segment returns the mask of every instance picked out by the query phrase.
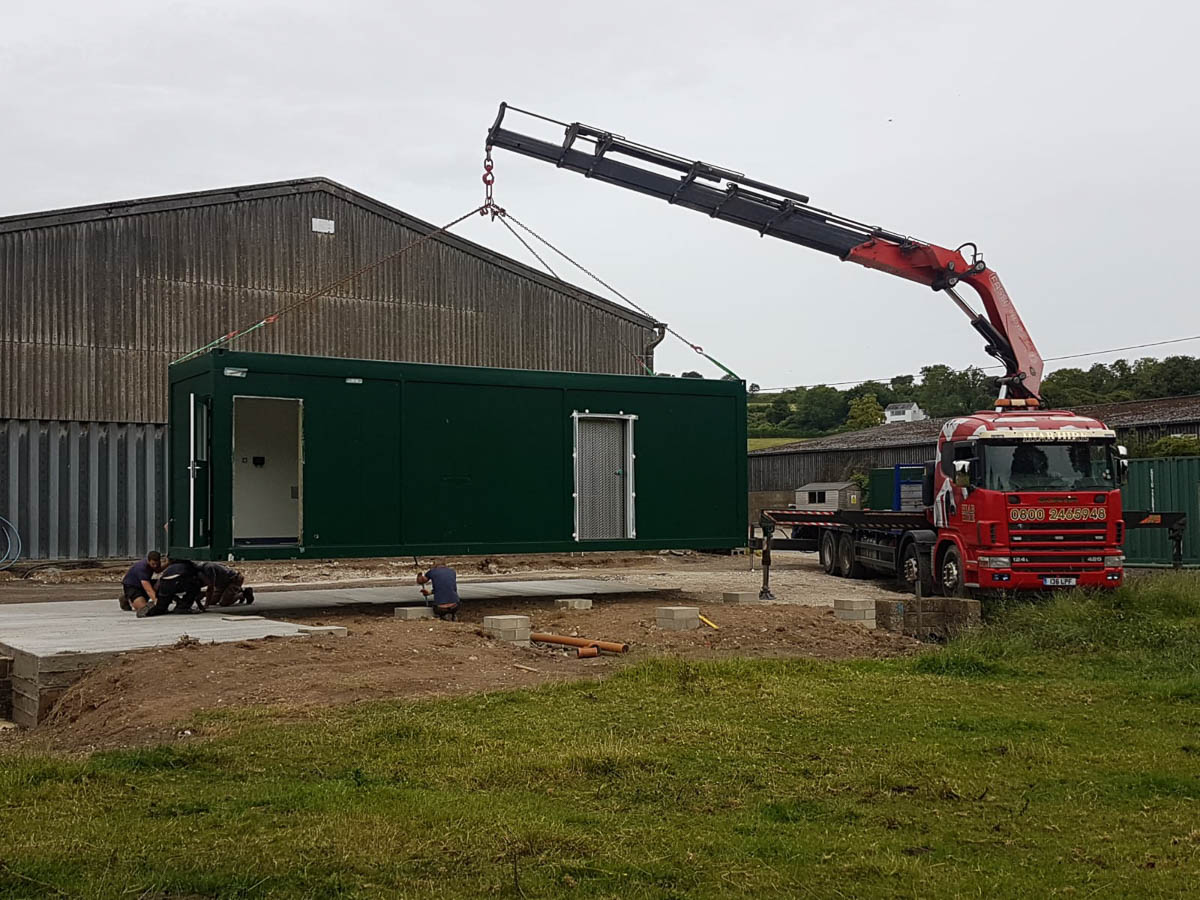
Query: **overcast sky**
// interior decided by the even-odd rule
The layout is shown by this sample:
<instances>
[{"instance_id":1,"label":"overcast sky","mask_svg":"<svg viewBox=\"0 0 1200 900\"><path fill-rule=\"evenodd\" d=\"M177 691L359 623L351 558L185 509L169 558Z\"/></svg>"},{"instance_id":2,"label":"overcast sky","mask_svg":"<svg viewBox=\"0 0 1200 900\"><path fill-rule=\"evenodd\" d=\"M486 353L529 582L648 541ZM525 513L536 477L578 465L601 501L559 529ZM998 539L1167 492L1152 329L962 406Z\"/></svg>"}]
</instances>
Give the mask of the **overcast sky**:
<instances>
[{"instance_id":1,"label":"overcast sky","mask_svg":"<svg viewBox=\"0 0 1200 900\"><path fill-rule=\"evenodd\" d=\"M1200 303L1190 283L1200 185L1199 63L1200 3L1178 2L789 2L402 2L371 0L72 2L0 0L0 216L88 203L318 175L328 176L433 223L444 223L480 203L482 142L501 100L567 121L579 120L677 154L697 158L811 195L816 205L951 247L974 240L1004 280L1043 355L1050 356L1200 334ZM497 152L497 200L747 379L768 386L887 377L934 362L988 365L980 340L942 294L527 159ZM527 254L500 225L472 219L460 233L528 262ZM659 352L659 369L720 373L670 338ZM1099 357L1200 353L1200 342Z\"/></svg>"}]
</instances>

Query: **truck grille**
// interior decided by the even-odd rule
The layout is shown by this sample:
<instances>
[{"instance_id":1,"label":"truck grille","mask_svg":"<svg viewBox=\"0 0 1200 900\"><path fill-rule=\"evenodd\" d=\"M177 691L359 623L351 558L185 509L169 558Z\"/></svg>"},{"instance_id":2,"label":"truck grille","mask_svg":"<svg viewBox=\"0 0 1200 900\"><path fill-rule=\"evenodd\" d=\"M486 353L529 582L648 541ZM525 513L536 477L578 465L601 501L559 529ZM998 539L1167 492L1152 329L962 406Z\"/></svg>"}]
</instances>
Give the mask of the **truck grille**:
<instances>
[{"instance_id":1,"label":"truck grille","mask_svg":"<svg viewBox=\"0 0 1200 900\"><path fill-rule=\"evenodd\" d=\"M1106 541L1108 527L1106 522L1086 523L1056 523L1009 523L1010 542L1015 546L1034 548L1058 548L1071 545L1088 546L1102 544Z\"/></svg>"},{"instance_id":2,"label":"truck grille","mask_svg":"<svg viewBox=\"0 0 1200 900\"><path fill-rule=\"evenodd\" d=\"M1106 522L1009 523L1009 532L1013 569L1045 575L1057 575L1102 570L1104 566L1103 547L1108 538L1108 526Z\"/></svg>"}]
</instances>

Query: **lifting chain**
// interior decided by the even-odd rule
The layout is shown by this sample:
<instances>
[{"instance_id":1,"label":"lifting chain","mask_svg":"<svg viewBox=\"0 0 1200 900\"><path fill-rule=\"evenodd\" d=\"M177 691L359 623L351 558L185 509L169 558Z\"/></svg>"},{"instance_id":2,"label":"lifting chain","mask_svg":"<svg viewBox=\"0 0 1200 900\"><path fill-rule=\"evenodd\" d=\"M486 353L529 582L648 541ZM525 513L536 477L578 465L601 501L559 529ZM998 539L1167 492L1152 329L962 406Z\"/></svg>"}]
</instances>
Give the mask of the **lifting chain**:
<instances>
[{"instance_id":1,"label":"lifting chain","mask_svg":"<svg viewBox=\"0 0 1200 900\"><path fill-rule=\"evenodd\" d=\"M492 149L490 145L485 149L484 170L482 180L485 187L485 202L478 212L482 216L490 215L494 220L505 215L504 209L495 204L493 196L493 186L495 181L494 166L491 154Z\"/></svg>"}]
</instances>

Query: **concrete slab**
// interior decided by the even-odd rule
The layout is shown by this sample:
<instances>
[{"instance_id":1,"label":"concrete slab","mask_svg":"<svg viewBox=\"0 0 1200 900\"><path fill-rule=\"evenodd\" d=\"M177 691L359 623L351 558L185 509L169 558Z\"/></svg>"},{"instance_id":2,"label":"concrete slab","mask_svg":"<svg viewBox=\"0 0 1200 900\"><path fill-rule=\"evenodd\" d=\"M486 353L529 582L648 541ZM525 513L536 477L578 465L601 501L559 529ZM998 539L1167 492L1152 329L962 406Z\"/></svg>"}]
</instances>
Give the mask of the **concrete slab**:
<instances>
[{"instance_id":1,"label":"concrete slab","mask_svg":"<svg viewBox=\"0 0 1200 900\"><path fill-rule=\"evenodd\" d=\"M231 607L220 610L224 614L241 614L276 613L294 610L325 609L354 605L368 605L423 604L427 602L420 594L417 585L342 589L258 592L254 605ZM652 592L658 589L628 582L593 579L550 579L534 581L479 582L460 582L458 588L463 602L511 598L573 598L619 594Z\"/></svg>"}]
</instances>

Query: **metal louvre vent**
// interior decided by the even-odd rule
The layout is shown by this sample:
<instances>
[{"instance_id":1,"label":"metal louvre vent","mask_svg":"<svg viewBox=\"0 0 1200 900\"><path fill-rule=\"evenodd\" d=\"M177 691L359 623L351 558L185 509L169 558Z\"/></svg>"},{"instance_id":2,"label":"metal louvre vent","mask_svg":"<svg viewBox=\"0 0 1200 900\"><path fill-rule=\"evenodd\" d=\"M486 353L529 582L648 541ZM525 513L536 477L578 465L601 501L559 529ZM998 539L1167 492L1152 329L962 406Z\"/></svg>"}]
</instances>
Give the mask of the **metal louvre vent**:
<instances>
[{"instance_id":1,"label":"metal louvre vent","mask_svg":"<svg viewBox=\"0 0 1200 900\"><path fill-rule=\"evenodd\" d=\"M575 511L577 540L608 540L634 537L633 490L632 416L575 414Z\"/></svg>"}]
</instances>

